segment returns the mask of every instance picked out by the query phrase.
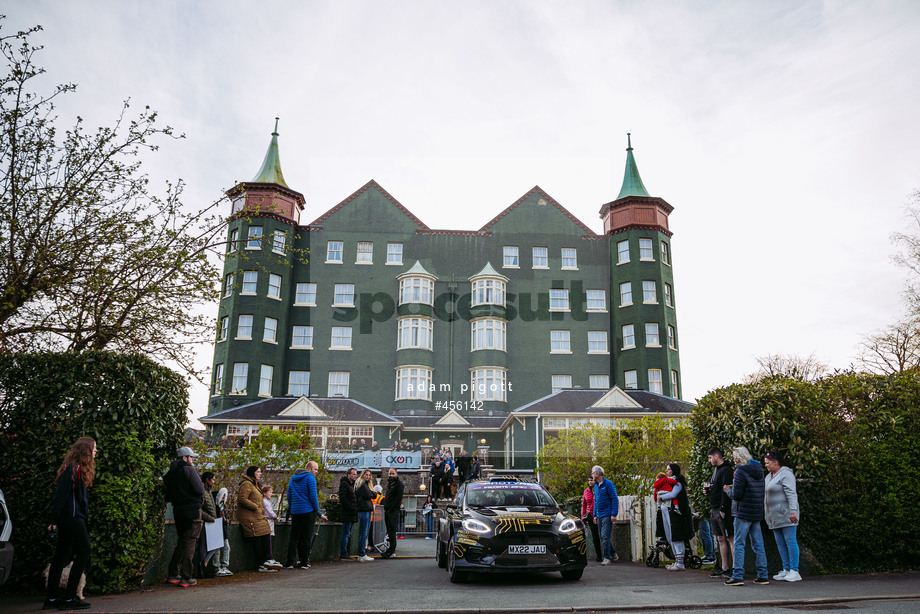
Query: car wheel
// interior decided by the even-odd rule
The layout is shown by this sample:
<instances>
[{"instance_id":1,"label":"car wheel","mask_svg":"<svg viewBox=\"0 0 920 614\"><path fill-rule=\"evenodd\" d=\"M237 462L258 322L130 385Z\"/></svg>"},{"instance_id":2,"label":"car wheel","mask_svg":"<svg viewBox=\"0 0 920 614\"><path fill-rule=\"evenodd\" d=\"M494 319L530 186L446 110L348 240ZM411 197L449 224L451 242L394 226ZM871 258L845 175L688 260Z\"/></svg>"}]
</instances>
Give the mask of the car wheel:
<instances>
[{"instance_id":1,"label":"car wheel","mask_svg":"<svg viewBox=\"0 0 920 614\"><path fill-rule=\"evenodd\" d=\"M580 567L579 569L567 570L561 572L563 580L568 581L576 581L580 580L583 574L584 569Z\"/></svg>"},{"instance_id":2,"label":"car wheel","mask_svg":"<svg viewBox=\"0 0 920 614\"><path fill-rule=\"evenodd\" d=\"M453 549L448 543L447 564L447 569L451 583L461 583L466 580L466 573L457 569L456 564L456 557L453 551Z\"/></svg>"},{"instance_id":3,"label":"car wheel","mask_svg":"<svg viewBox=\"0 0 920 614\"><path fill-rule=\"evenodd\" d=\"M438 567L443 569L447 567L447 555L440 539L438 537L436 547L436 559Z\"/></svg>"}]
</instances>

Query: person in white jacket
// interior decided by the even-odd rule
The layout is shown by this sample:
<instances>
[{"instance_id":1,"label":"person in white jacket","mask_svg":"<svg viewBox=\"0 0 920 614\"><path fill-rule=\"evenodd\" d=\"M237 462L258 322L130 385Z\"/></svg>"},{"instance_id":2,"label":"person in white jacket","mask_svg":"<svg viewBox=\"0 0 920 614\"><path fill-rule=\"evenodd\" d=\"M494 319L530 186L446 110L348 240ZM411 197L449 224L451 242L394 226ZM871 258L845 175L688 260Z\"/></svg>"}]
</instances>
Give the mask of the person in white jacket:
<instances>
[{"instance_id":1,"label":"person in white jacket","mask_svg":"<svg viewBox=\"0 0 920 614\"><path fill-rule=\"evenodd\" d=\"M765 454L764 465L768 472L765 478L765 493L764 498L765 519L769 528L773 531L778 549L782 560L783 570L774 576L775 580L794 582L802 580L799 570L799 550L796 536L799 519L799 508L796 487L796 479L790 468L782 465L782 457L778 451L774 450Z\"/></svg>"}]
</instances>

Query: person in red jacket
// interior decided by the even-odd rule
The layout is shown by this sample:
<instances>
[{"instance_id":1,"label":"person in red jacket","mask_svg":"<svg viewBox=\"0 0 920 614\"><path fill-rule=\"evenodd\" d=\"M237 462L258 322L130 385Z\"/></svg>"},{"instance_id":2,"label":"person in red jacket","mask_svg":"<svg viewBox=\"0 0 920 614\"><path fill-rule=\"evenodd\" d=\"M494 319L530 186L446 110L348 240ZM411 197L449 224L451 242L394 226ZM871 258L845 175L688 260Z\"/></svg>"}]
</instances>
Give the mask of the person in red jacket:
<instances>
[{"instance_id":1,"label":"person in red jacket","mask_svg":"<svg viewBox=\"0 0 920 614\"><path fill-rule=\"evenodd\" d=\"M596 559L598 562L602 561L602 555L598 525L593 522L594 496L593 492L594 484L593 477L589 476L587 486L583 494L581 512L581 516L584 524L590 526Z\"/></svg>"}]
</instances>

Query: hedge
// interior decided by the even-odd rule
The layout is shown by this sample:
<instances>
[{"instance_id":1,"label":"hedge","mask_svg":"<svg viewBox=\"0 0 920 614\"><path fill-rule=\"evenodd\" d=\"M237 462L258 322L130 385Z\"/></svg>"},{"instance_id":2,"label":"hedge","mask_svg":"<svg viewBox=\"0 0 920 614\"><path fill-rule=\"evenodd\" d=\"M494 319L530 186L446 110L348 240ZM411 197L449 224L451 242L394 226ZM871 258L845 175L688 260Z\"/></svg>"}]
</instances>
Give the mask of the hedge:
<instances>
[{"instance_id":1,"label":"hedge","mask_svg":"<svg viewBox=\"0 0 920 614\"><path fill-rule=\"evenodd\" d=\"M94 437L98 446L96 480L90 491L90 515L88 525L93 552L87 576L88 588L92 592L123 590L139 582L147 562L153 558L162 540L165 510L161 477L183 439L188 407L187 386L184 378L140 355L124 355L98 351L79 353L0 354L0 429L3 433L0 454L0 481L9 506L14 529L12 540L16 549L10 586L36 589L42 586L41 572L51 559L54 545L47 535L55 474L69 448L80 435Z\"/></svg>"},{"instance_id":2,"label":"hedge","mask_svg":"<svg viewBox=\"0 0 920 614\"><path fill-rule=\"evenodd\" d=\"M920 376L917 372L888 376L844 372L809 383L783 378L769 378L756 383L716 389L701 399L690 420L694 439L691 470L692 484L708 480L713 469L706 460L706 451L714 445L723 449L730 460L730 448L744 444L759 461L768 450L779 449L797 476L802 521L799 530L799 540L819 567L831 573L915 568L920 535L913 523L917 495L912 480L920 463ZM705 506L700 489L690 489L698 507Z\"/></svg>"}]
</instances>

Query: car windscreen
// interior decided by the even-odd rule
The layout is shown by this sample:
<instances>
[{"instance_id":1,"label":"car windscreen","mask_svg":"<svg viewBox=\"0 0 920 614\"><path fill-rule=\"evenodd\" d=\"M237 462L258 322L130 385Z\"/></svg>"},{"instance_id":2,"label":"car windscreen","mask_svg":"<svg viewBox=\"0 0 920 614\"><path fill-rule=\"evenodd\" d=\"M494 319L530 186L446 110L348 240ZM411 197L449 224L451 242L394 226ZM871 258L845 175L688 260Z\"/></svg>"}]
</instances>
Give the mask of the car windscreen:
<instances>
[{"instance_id":1,"label":"car windscreen","mask_svg":"<svg viewBox=\"0 0 920 614\"><path fill-rule=\"evenodd\" d=\"M483 488L471 488L467 494L467 505L478 507L517 507L556 506L555 501L546 491L538 487L518 485L491 484Z\"/></svg>"}]
</instances>

